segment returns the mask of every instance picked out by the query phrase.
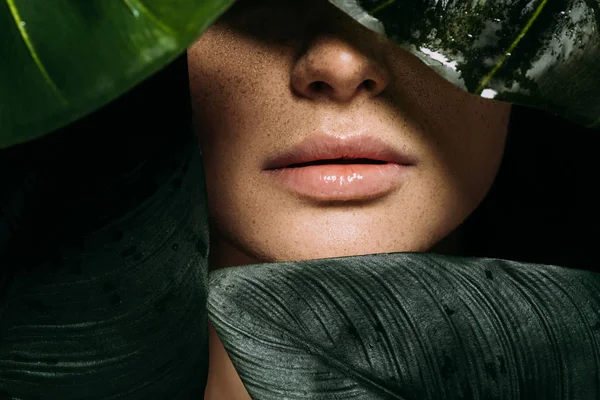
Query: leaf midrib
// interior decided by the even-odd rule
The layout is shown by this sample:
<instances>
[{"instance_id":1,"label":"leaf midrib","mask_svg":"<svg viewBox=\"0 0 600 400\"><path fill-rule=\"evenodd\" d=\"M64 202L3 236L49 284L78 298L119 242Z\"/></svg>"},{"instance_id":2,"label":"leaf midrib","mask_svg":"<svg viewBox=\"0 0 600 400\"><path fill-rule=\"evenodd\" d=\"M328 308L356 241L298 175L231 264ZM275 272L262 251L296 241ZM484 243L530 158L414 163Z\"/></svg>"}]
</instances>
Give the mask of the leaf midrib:
<instances>
[{"instance_id":1,"label":"leaf midrib","mask_svg":"<svg viewBox=\"0 0 600 400\"><path fill-rule=\"evenodd\" d=\"M67 104L66 100L49 74L38 55L25 27L25 23L21 18L19 11L15 3L15 0L5 0L8 7L15 22L17 28L23 41L28 49L30 55L39 71L48 85L61 101L62 103Z\"/></svg>"},{"instance_id":2,"label":"leaf midrib","mask_svg":"<svg viewBox=\"0 0 600 400\"><path fill-rule=\"evenodd\" d=\"M533 24L535 22L549 0L542 0L541 4L537 7L533 14L526 24L506 51L498 62L486 76L484 76L475 92L476 93L481 93L485 89L489 82L500 68L503 66L507 59L509 57L520 42L526 35Z\"/></svg>"},{"instance_id":3,"label":"leaf midrib","mask_svg":"<svg viewBox=\"0 0 600 400\"><path fill-rule=\"evenodd\" d=\"M295 345L306 350L310 354L318 357L326 362L333 369L340 371L362 383L363 385L377 388L380 392L379 395L386 395L388 399L408 400L403 394L393 393L386 387L375 381L368 378L368 373L364 370L353 368L353 366L349 367L346 361L336 358L337 354L321 348L320 344L314 342L307 338L301 338L297 336L297 333L278 324L276 320L271 319L272 326L279 326L281 332L287 336L287 339ZM220 324L227 325L229 330L236 331L240 334L247 335L247 331L237 326L229 324L225 318L220 318L217 312L208 317L214 322L216 318ZM225 338L224 344L228 341Z\"/></svg>"}]
</instances>

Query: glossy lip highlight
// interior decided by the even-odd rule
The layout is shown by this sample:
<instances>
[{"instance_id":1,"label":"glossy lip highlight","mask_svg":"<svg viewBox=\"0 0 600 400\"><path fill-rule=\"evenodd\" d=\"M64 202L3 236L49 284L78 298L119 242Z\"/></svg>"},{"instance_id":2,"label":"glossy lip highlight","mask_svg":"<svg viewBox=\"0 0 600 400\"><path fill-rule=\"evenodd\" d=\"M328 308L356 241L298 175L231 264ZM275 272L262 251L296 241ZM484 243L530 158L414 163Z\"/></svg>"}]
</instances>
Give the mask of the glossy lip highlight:
<instances>
[{"instance_id":1,"label":"glossy lip highlight","mask_svg":"<svg viewBox=\"0 0 600 400\"><path fill-rule=\"evenodd\" d=\"M415 159L397 150L376 138L361 135L345 138L323 136L306 140L275 158L267 161L264 172L288 190L301 197L319 201L344 201L369 200L385 196L399 187L410 167L416 164Z\"/></svg>"}]
</instances>

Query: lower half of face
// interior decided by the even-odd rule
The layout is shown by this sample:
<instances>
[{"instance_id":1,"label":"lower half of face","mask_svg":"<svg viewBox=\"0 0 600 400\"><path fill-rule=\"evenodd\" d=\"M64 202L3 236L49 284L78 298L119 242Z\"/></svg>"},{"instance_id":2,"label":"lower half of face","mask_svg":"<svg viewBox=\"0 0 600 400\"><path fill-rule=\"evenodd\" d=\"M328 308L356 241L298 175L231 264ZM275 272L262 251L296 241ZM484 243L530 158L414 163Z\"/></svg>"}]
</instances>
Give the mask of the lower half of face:
<instances>
[{"instance_id":1,"label":"lower half of face","mask_svg":"<svg viewBox=\"0 0 600 400\"><path fill-rule=\"evenodd\" d=\"M510 110L509 105L464 93L433 72L419 60L327 5L322 12L304 16L283 6L279 11L255 10L254 19L231 14L209 29L189 51L191 87L196 126L203 150L210 212L215 232L213 253L217 267L254 262L300 260L387 252L426 251L458 227L483 199L494 179L502 157Z\"/></svg>"}]
</instances>

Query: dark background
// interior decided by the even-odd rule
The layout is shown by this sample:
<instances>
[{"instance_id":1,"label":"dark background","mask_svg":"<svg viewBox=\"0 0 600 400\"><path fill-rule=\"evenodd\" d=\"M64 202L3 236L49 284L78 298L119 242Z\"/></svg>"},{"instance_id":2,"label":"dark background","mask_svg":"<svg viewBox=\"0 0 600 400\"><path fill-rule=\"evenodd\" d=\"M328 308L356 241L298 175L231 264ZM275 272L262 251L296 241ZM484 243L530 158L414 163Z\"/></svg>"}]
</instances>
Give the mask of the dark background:
<instances>
[{"instance_id":1,"label":"dark background","mask_svg":"<svg viewBox=\"0 0 600 400\"><path fill-rule=\"evenodd\" d=\"M41 261L50 258L57 269L63 261L54 255L54 249L69 242L80 248L83 236L104 226L137 206L155 190L156 183L139 177L141 168L148 168L151 159L164 158L183 141L193 142L187 66L187 57L183 55L132 90L93 113L65 127L36 140L0 150L0 321L2 316L3 298L15 274L37 274Z\"/></svg>"},{"instance_id":2,"label":"dark background","mask_svg":"<svg viewBox=\"0 0 600 400\"><path fill-rule=\"evenodd\" d=\"M596 270L595 253L600 230L598 183L598 168L599 132L587 129L541 111L518 106L513 107L504 158L495 182L484 201L465 223L466 254L470 255L502 258L537 263L551 264L580 269Z\"/></svg>"}]
</instances>

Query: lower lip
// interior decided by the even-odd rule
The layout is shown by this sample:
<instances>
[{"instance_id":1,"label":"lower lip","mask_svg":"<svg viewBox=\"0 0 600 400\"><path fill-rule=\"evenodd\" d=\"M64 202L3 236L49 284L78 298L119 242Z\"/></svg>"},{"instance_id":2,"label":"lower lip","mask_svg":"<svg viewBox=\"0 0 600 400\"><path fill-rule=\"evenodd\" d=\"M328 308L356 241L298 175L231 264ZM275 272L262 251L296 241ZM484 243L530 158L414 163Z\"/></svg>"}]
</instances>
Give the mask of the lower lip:
<instances>
[{"instance_id":1,"label":"lower lip","mask_svg":"<svg viewBox=\"0 0 600 400\"><path fill-rule=\"evenodd\" d=\"M386 195L393 191L401 185L409 166L392 163L385 164L337 164L319 165L296 168L283 168L264 171L279 183L289 190L301 196L321 201L339 201L366 200L378 198Z\"/></svg>"}]
</instances>

